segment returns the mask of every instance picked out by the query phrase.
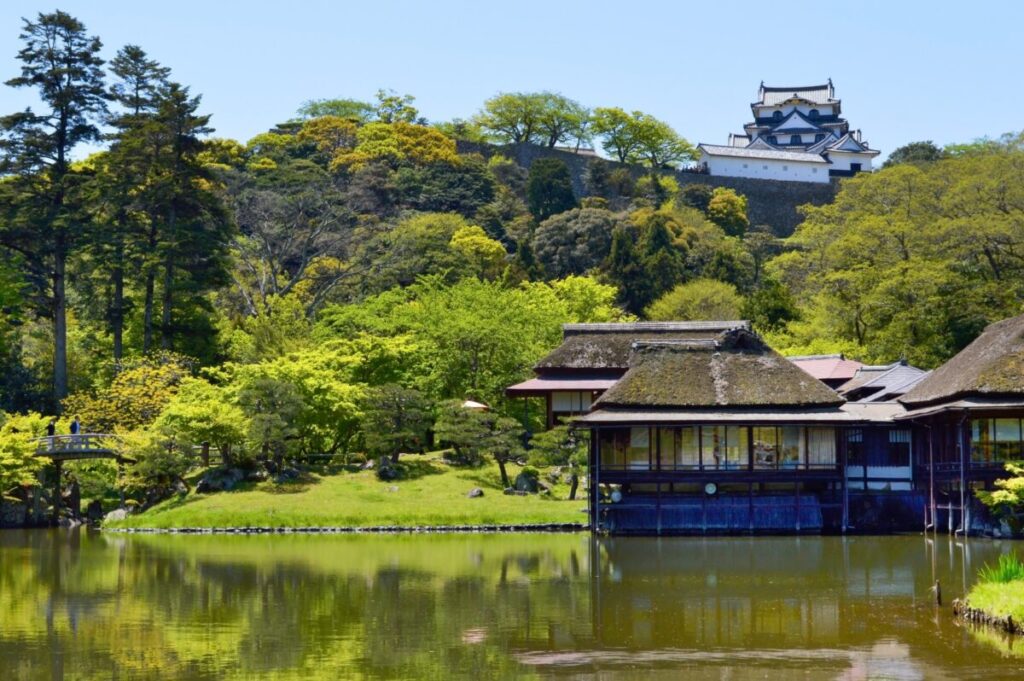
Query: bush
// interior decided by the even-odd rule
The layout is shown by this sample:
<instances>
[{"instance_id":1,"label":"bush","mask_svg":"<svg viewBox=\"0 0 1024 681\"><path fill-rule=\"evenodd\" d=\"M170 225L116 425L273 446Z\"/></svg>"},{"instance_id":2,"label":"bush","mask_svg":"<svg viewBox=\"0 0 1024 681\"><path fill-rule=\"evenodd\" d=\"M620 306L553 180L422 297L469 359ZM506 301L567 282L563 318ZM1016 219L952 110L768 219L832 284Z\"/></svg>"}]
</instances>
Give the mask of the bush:
<instances>
[{"instance_id":1,"label":"bush","mask_svg":"<svg viewBox=\"0 0 1024 681\"><path fill-rule=\"evenodd\" d=\"M1006 583L1020 580L1024 580L1024 564L1015 553L1000 555L996 566L991 566L986 563L979 571L979 581L987 583Z\"/></svg>"}]
</instances>

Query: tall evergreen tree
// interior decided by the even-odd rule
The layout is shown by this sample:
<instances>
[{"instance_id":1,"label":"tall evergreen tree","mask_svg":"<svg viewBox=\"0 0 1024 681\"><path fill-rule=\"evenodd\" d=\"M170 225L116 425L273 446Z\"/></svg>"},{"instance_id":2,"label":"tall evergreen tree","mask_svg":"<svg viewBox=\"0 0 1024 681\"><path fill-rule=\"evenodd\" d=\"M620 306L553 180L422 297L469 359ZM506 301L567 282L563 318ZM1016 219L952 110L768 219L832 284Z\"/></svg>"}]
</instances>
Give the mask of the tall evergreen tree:
<instances>
[{"instance_id":1,"label":"tall evergreen tree","mask_svg":"<svg viewBox=\"0 0 1024 681\"><path fill-rule=\"evenodd\" d=\"M103 79L100 39L87 35L85 26L69 14L58 11L48 14L40 13L35 21L26 20L20 38L25 45L17 55L22 64L21 75L6 81L10 87L35 89L45 110L37 114L31 108L0 118L0 174L13 176L17 186L12 213L15 218L0 233L0 239L5 247L21 254L47 305L54 336L53 380L54 397L58 400L67 395L67 306L66 289L67 263L81 236L82 221L73 204L77 180L70 167L70 154L77 145L100 138L96 122L106 109L106 94Z\"/></svg>"}]
</instances>

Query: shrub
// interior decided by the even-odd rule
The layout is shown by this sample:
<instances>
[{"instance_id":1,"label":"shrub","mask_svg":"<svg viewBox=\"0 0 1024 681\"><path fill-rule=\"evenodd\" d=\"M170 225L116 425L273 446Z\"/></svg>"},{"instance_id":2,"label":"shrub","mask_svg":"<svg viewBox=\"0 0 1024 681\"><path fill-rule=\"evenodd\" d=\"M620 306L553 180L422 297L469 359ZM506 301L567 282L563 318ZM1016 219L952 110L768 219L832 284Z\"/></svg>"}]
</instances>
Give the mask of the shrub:
<instances>
[{"instance_id":1,"label":"shrub","mask_svg":"<svg viewBox=\"0 0 1024 681\"><path fill-rule=\"evenodd\" d=\"M1024 580L1024 564L1015 553L1001 554L995 566L986 563L979 571L979 581L986 583L1006 583L1020 580Z\"/></svg>"}]
</instances>

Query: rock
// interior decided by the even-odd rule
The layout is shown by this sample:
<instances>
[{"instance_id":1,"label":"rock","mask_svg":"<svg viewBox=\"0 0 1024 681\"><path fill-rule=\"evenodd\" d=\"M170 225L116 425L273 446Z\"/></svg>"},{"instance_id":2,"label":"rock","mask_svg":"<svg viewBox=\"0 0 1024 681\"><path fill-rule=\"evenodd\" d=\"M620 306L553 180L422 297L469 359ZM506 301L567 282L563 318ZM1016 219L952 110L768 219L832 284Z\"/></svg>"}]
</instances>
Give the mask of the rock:
<instances>
[{"instance_id":1,"label":"rock","mask_svg":"<svg viewBox=\"0 0 1024 681\"><path fill-rule=\"evenodd\" d=\"M69 516L62 516L58 521L58 526L69 529L73 529L78 527L83 523L75 517Z\"/></svg>"},{"instance_id":2,"label":"rock","mask_svg":"<svg viewBox=\"0 0 1024 681\"><path fill-rule=\"evenodd\" d=\"M104 518L102 504L98 499L90 502L87 507L86 512L87 521L93 525L97 524Z\"/></svg>"},{"instance_id":3,"label":"rock","mask_svg":"<svg viewBox=\"0 0 1024 681\"><path fill-rule=\"evenodd\" d=\"M0 499L0 527L7 527L11 528L24 526L26 522L28 509L26 504L18 502L11 502Z\"/></svg>"},{"instance_id":4,"label":"rock","mask_svg":"<svg viewBox=\"0 0 1024 681\"><path fill-rule=\"evenodd\" d=\"M553 490L551 486L545 482L541 481L538 481L538 488L540 493L543 494L548 495L552 494Z\"/></svg>"},{"instance_id":5,"label":"rock","mask_svg":"<svg viewBox=\"0 0 1024 681\"><path fill-rule=\"evenodd\" d=\"M65 508L70 509L74 516L78 516L81 512L81 495L79 483L75 480L70 486L69 491L64 500Z\"/></svg>"},{"instance_id":6,"label":"rock","mask_svg":"<svg viewBox=\"0 0 1024 681\"><path fill-rule=\"evenodd\" d=\"M467 495L468 498L479 498L484 496L484 492L480 487L475 487L468 492Z\"/></svg>"},{"instance_id":7,"label":"rock","mask_svg":"<svg viewBox=\"0 0 1024 681\"><path fill-rule=\"evenodd\" d=\"M539 481L535 471L523 470L517 475L513 486L516 491L533 494L538 492L539 488Z\"/></svg>"},{"instance_id":8,"label":"rock","mask_svg":"<svg viewBox=\"0 0 1024 681\"><path fill-rule=\"evenodd\" d=\"M360 466L361 471L362 470L371 470L374 468L375 464L373 460L369 460Z\"/></svg>"},{"instance_id":9,"label":"rock","mask_svg":"<svg viewBox=\"0 0 1024 681\"><path fill-rule=\"evenodd\" d=\"M125 508L120 508L112 511L103 516L103 522L117 521L124 520L128 516L128 512Z\"/></svg>"},{"instance_id":10,"label":"rock","mask_svg":"<svg viewBox=\"0 0 1024 681\"><path fill-rule=\"evenodd\" d=\"M221 491L229 491L233 489L246 478L245 473L238 469L234 468L214 468L206 471L197 483L195 492L200 493L211 493Z\"/></svg>"},{"instance_id":11,"label":"rock","mask_svg":"<svg viewBox=\"0 0 1024 681\"><path fill-rule=\"evenodd\" d=\"M301 477L302 473L300 470L289 466L285 466L280 469L274 477L273 479L276 484L282 484L296 481Z\"/></svg>"},{"instance_id":12,"label":"rock","mask_svg":"<svg viewBox=\"0 0 1024 681\"><path fill-rule=\"evenodd\" d=\"M399 487L393 485L388 487L387 491L390 493L394 493L399 491Z\"/></svg>"}]
</instances>

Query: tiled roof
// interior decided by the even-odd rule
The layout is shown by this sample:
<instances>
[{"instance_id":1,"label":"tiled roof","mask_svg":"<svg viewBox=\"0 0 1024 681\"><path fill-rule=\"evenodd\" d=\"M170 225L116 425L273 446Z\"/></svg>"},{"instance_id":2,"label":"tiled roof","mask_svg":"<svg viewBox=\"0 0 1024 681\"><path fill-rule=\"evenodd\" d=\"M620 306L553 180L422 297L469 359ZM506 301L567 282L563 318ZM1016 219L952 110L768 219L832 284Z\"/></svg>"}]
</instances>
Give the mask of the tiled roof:
<instances>
[{"instance_id":1,"label":"tiled roof","mask_svg":"<svg viewBox=\"0 0 1024 681\"><path fill-rule=\"evenodd\" d=\"M901 361L885 366L865 366L858 370L852 379L837 389L840 394L856 401L874 401L890 399L903 394L927 376L928 372Z\"/></svg>"},{"instance_id":2,"label":"tiled roof","mask_svg":"<svg viewBox=\"0 0 1024 681\"><path fill-rule=\"evenodd\" d=\"M554 391L568 391L572 392L581 391L605 391L617 382L618 377L600 376L592 376L580 377L576 376L564 377L541 376L510 386L506 390L506 394L512 396L519 394Z\"/></svg>"},{"instance_id":3,"label":"tiled roof","mask_svg":"<svg viewBox=\"0 0 1024 681\"><path fill-rule=\"evenodd\" d=\"M798 97L819 104L835 102L831 97L831 84L791 87L770 87L762 86L760 104L770 106L778 104L794 97Z\"/></svg>"},{"instance_id":4,"label":"tiled roof","mask_svg":"<svg viewBox=\"0 0 1024 681\"><path fill-rule=\"evenodd\" d=\"M699 149L711 156L722 156L763 159L825 164L830 162L818 154L804 152L760 149L742 148L718 145L699 144Z\"/></svg>"},{"instance_id":5,"label":"tiled roof","mask_svg":"<svg viewBox=\"0 0 1024 681\"><path fill-rule=\"evenodd\" d=\"M821 380L828 380L851 379L863 364L853 360L847 360L841 355L822 355L815 356L790 357L789 360L815 378Z\"/></svg>"}]
</instances>

